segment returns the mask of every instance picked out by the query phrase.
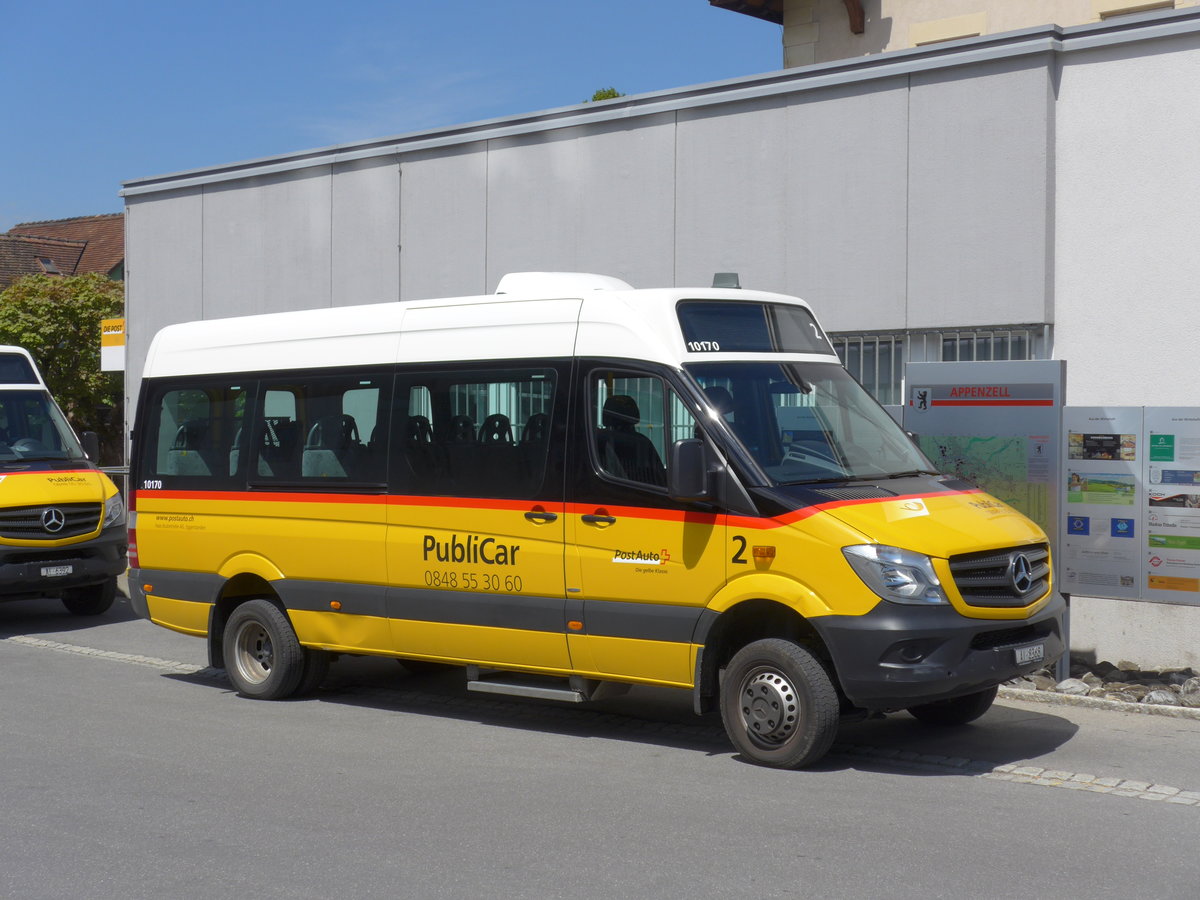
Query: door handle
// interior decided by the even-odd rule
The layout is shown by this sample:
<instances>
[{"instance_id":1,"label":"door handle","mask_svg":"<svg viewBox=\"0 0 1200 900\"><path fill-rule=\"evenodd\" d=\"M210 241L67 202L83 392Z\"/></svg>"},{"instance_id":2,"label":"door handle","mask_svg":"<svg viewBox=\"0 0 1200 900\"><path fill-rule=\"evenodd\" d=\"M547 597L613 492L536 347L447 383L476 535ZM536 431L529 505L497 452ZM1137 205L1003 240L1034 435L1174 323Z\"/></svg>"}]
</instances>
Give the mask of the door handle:
<instances>
[{"instance_id":1,"label":"door handle","mask_svg":"<svg viewBox=\"0 0 1200 900\"><path fill-rule=\"evenodd\" d=\"M554 513L541 510L536 510L523 513L527 520L545 523L556 521L557 515Z\"/></svg>"},{"instance_id":2,"label":"door handle","mask_svg":"<svg viewBox=\"0 0 1200 900\"><path fill-rule=\"evenodd\" d=\"M616 523L616 518L610 515L594 514L585 514L581 516L581 521L588 524L599 524L610 525Z\"/></svg>"}]
</instances>

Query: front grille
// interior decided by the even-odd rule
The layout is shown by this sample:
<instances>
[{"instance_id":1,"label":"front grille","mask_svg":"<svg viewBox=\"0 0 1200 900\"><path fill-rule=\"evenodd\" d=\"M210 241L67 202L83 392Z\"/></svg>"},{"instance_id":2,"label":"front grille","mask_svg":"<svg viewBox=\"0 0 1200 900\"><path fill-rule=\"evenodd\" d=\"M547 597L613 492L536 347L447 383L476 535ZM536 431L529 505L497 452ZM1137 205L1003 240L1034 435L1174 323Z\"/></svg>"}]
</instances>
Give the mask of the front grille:
<instances>
[{"instance_id":1,"label":"front grille","mask_svg":"<svg viewBox=\"0 0 1200 900\"><path fill-rule=\"evenodd\" d=\"M993 608L1029 606L1047 591L1050 572L1049 549L1045 543L985 552L958 555L950 558L950 566L955 584L966 603L971 606Z\"/></svg>"},{"instance_id":2,"label":"front grille","mask_svg":"<svg viewBox=\"0 0 1200 900\"><path fill-rule=\"evenodd\" d=\"M59 504L0 508L0 537L21 540L56 540L84 535L95 531L99 528L102 506L98 503L71 503ZM55 531L48 530L42 523L61 519L63 523L61 528ZM50 511L57 511L57 516Z\"/></svg>"}]
</instances>

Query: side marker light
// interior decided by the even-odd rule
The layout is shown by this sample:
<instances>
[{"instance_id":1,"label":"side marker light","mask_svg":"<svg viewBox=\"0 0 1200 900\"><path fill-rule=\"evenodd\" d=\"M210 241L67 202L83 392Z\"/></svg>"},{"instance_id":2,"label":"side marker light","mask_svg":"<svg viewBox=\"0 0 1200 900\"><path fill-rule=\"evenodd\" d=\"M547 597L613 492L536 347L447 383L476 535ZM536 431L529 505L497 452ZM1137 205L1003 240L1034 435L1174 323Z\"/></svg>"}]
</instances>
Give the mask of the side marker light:
<instances>
[{"instance_id":1,"label":"side marker light","mask_svg":"<svg viewBox=\"0 0 1200 900\"><path fill-rule=\"evenodd\" d=\"M776 555L776 550L775 546L752 546L752 556L756 559L774 559Z\"/></svg>"}]
</instances>

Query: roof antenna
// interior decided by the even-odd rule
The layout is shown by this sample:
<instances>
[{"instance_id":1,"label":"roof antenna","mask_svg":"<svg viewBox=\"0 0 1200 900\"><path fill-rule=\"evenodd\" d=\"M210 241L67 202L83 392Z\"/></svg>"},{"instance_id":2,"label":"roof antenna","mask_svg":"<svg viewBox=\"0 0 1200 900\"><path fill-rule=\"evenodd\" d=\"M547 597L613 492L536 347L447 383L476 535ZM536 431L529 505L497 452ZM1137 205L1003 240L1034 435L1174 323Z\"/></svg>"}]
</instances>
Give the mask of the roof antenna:
<instances>
[{"instance_id":1,"label":"roof antenna","mask_svg":"<svg viewBox=\"0 0 1200 900\"><path fill-rule=\"evenodd\" d=\"M735 272L719 272L714 274L712 288L740 289L739 275Z\"/></svg>"}]
</instances>

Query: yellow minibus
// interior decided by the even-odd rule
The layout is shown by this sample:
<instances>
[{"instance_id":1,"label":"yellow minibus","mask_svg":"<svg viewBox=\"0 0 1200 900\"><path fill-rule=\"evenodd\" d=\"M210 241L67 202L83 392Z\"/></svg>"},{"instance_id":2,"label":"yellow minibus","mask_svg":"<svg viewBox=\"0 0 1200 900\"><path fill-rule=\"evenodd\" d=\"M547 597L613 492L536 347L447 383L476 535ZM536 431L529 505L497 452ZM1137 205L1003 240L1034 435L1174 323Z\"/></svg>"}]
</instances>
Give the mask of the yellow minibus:
<instances>
[{"instance_id":1,"label":"yellow minibus","mask_svg":"<svg viewBox=\"0 0 1200 900\"><path fill-rule=\"evenodd\" d=\"M338 654L367 654L461 666L469 690L581 702L626 684L690 690L697 713L720 710L729 738L744 758L777 768L810 765L828 751L843 716L906 709L924 723L964 723L986 712L1001 682L1053 662L1063 651L1063 600L1053 589L1047 537L1029 518L967 483L938 473L890 417L845 370L808 305L798 298L731 287L636 290L612 277L571 273L519 273L503 277L494 295L377 304L187 323L163 328L149 349L138 404L131 471L129 591L136 611L161 626L206 639L211 659L247 698L282 698L314 690Z\"/></svg>"}]
</instances>

